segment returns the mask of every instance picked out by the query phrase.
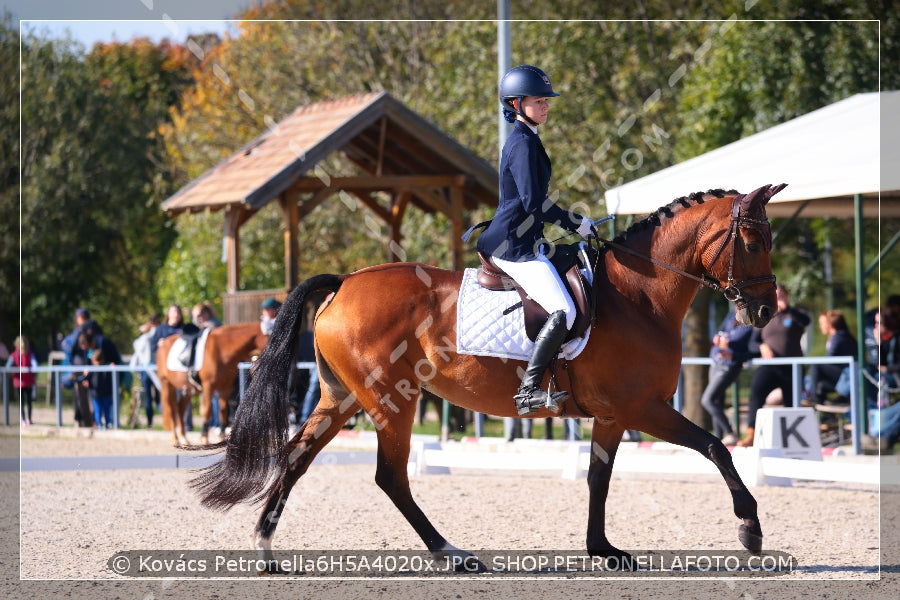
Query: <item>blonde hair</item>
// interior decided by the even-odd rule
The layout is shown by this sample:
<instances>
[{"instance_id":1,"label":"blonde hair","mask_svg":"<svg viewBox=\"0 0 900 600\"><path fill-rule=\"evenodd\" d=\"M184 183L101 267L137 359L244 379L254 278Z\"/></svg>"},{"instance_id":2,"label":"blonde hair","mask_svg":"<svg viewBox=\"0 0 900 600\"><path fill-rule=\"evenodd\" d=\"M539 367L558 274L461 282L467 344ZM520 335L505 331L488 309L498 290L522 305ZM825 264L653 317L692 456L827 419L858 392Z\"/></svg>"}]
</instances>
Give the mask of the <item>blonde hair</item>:
<instances>
[{"instance_id":1,"label":"blonde hair","mask_svg":"<svg viewBox=\"0 0 900 600\"><path fill-rule=\"evenodd\" d=\"M29 343L26 337L20 335L15 338L14 343L14 347L20 351L20 353L24 353L29 351Z\"/></svg>"}]
</instances>

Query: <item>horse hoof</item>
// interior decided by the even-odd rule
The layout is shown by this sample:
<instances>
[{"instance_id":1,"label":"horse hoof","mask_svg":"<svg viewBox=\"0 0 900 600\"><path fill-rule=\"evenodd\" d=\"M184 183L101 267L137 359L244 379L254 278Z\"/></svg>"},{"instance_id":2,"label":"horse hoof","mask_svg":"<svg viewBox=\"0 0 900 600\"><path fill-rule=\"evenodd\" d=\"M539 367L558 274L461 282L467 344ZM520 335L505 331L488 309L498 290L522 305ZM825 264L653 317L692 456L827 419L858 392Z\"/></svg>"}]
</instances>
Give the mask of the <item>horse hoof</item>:
<instances>
[{"instance_id":1,"label":"horse hoof","mask_svg":"<svg viewBox=\"0 0 900 600\"><path fill-rule=\"evenodd\" d=\"M604 568L612 571L616 570L623 571L635 571L639 570L639 564L630 553L620 550L612 546L610 546L600 549L592 549L588 548L588 554L593 557L601 557L606 559L604 562Z\"/></svg>"},{"instance_id":2,"label":"horse hoof","mask_svg":"<svg viewBox=\"0 0 900 600\"><path fill-rule=\"evenodd\" d=\"M488 572L487 567L474 555L466 553L465 555L453 555L450 559L453 571L457 573L484 573Z\"/></svg>"},{"instance_id":3,"label":"horse hoof","mask_svg":"<svg viewBox=\"0 0 900 600\"><path fill-rule=\"evenodd\" d=\"M744 547L751 553L755 555L761 554L762 550L762 542L763 536L759 525L749 526L746 524L742 524L739 528L739 540Z\"/></svg>"},{"instance_id":4,"label":"horse hoof","mask_svg":"<svg viewBox=\"0 0 900 600\"><path fill-rule=\"evenodd\" d=\"M448 544L443 550L433 551L432 554L436 561L447 569L457 573L483 573L488 572L487 567L474 555L470 553L452 546Z\"/></svg>"}]
</instances>

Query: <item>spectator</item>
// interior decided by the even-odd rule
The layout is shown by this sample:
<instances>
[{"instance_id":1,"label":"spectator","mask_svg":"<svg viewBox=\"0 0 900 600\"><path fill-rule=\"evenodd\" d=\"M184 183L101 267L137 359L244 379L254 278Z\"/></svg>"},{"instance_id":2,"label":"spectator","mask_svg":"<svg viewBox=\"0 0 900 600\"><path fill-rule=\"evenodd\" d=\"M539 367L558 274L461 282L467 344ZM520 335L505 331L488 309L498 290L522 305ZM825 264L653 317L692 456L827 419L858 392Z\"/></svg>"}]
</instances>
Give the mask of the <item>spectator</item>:
<instances>
[{"instance_id":1,"label":"spectator","mask_svg":"<svg viewBox=\"0 0 900 600\"><path fill-rule=\"evenodd\" d=\"M180 334L184 327L184 318L182 308L176 304L172 304L167 308L166 317L166 321L157 326L156 331L150 339L151 347L150 347L152 363L156 365L158 347L159 341L175 334Z\"/></svg>"},{"instance_id":2,"label":"spectator","mask_svg":"<svg viewBox=\"0 0 900 600\"><path fill-rule=\"evenodd\" d=\"M65 355L64 364L78 366L89 364L87 357L81 350L79 344L79 337L89 324L92 330L98 332L102 331L99 325L91 319L90 312L85 307L80 307L75 311L74 320L75 326L71 333L62 340L62 349ZM73 404L75 425L81 427L92 427L94 422L88 390L79 384L80 377L70 372L63 381L64 386L73 390Z\"/></svg>"},{"instance_id":3,"label":"spectator","mask_svg":"<svg viewBox=\"0 0 900 600\"><path fill-rule=\"evenodd\" d=\"M726 445L734 445L738 441L731 425L724 412L725 394L729 387L736 381L743 369L744 363L752 356L749 351L749 343L754 327L737 322L733 308L721 323L718 333L713 337L711 355L713 362L710 367L708 384L701 397L701 404L711 416L714 434Z\"/></svg>"},{"instance_id":4,"label":"spectator","mask_svg":"<svg viewBox=\"0 0 900 600\"><path fill-rule=\"evenodd\" d=\"M21 420L22 426L30 426L32 422L32 406L36 381L35 373L29 370L38 366L38 362L30 347L28 340L23 336L18 336L14 342L14 352L7 358L6 367L16 367L20 370L12 374L13 387L18 391L20 403Z\"/></svg>"},{"instance_id":5,"label":"spectator","mask_svg":"<svg viewBox=\"0 0 900 600\"><path fill-rule=\"evenodd\" d=\"M113 380L111 371L84 371L84 375L81 381L82 386L88 389L92 401L94 417L94 423L97 429L113 428L112 409ZM87 334L83 333L79 339L79 344L87 350L92 366L102 366L114 363L107 360L102 349L98 348L89 348L90 341Z\"/></svg>"},{"instance_id":6,"label":"spectator","mask_svg":"<svg viewBox=\"0 0 900 600\"><path fill-rule=\"evenodd\" d=\"M840 310L832 309L820 314L818 320L820 331L827 336L826 349L826 356L846 356L855 357L858 349L856 339L850 332L843 314ZM836 391L838 382L843 375L846 370L849 375L850 367L840 364L813 364L810 368L805 387L809 399L814 403L824 403L830 393ZM849 398L841 395L834 401L844 403L849 402Z\"/></svg>"},{"instance_id":7,"label":"spectator","mask_svg":"<svg viewBox=\"0 0 900 600\"><path fill-rule=\"evenodd\" d=\"M864 435L861 440L864 452L889 453L900 438L900 403L889 404L888 389L896 390L900 379L900 319L895 312L886 308L882 311L876 312L874 320L874 336L880 341L878 366L867 365L866 395L868 409L878 409L877 425L872 428L871 435ZM877 387L868 381L870 376L877 383Z\"/></svg>"},{"instance_id":8,"label":"spectator","mask_svg":"<svg viewBox=\"0 0 900 600\"><path fill-rule=\"evenodd\" d=\"M196 367L196 350L198 340L204 329L212 329L221 325L221 321L217 319L211 305L208 301L194 305L192 309L192 322L196 329L185 327L182 334L188 347L183 361L187 369L189 382L198 390L202 389L199 373ZM213 413L210 418L216 423L218 422L218 411L217 402L213 402Z\"/></svg>"},{"instance_id":9,"label":"spectator","mask_svg":"<svg viewBox=\"0 0 900 600\"><path fill-rule=\"evenodd\" d=\"M209 301L205 301L197 304L192 308L192 320L201 330L204 328L214 328L222 325L221 321L217 319L211 303Z\"/></svg>"},{"instance_id":10,"label":"spectator","mask_svg":"<svg viewBox=\"0 0 900 600\"><path fill-rule=\"evenodd\" d=\"M308 381L305 392L302 407L300 421L301 423L307 420L317 405L320 398L320 387L317 366L313 366L308 372ZM300 344L298 356L299 362L315 362L314 337L312 331L307 330L301 333Z\"/></svg>"},{"instance_id":11,"label":"spectator","mask_svg":"<svg viewBox=\"0 0 900 600\"><path fill-rule=\"evenodd\" d=\"M863 434L861 441L861 445L864 453L889 453L900 438L900 402L895 404L879 409L879 415L876 426L872 429L871 434Z\"/></svg>"},{"instance_id":12,"label":"spectator","mask_svg":"<svg viewBox=\"0 0 900 600\"><path fill-rule=\"evenodd\" d=\"M158 380L154 381L156 374L154 369L137 368L152 366L154 362L151 352L151 339L160 323L160 318L158 314L152 314L146 323L140 326L140 336L133 341L133 353L130 366L140 372L140 379L144 395L145 410L147 417L147 428L152 428L154 412L154 407L158 407L160 403L160 393Z\"/></svg>"},{"instance_id":13,"label":"spectator","mask_svg":"<svg viewBox=\"0 0 900 600\"><path fill-rule=\"evenodd\" d=\"M271 297L265 299L261 305L261 330L264 335L270 335L274 329L276 319L282 305L279 301Z\"/></svg>"},{"instance_id":14,"label":"spectator","mask_svg":"<svg viewBox=\"0 0 900 600\"><path fill-rule=\"evenodd\" d=\"M887 406L887 389L897 389L900 379L900 320L892 313L886 310L875 313L874 334L879 343L878 363L866 365L867 381L865 387L865 392L868 409Z\"/></svg>"},{"instance_id":15,"label":"spectator","mask_svg":"<svg viewBox=\"0 0 900 600\"><path fill-rule=\"evenodd\" d=\"M96 322L91 320L84 323L79 339L78 349L73 352L73 356L81 354L85 360L80 364L90 364L91 351L99 349L103 351L107 364L121 364L122 360L121 355L113 342L109 339L102 335L100 327ZM88 345L85 350L81 343L81 336L84 335Z\"/></svg>"},{"instance_id":16,"label":"spectator","mask_svg":"<svg viewBox=\"0 0 900 600\"><path fill-rule=\"evenodd\" d=\"M764 359L780 357L798 357L803 355L801 339L811 319L805 312L790 306L790 297L786 288L781 283L776 287L777 312L766 326L761 329L754 329L748 347L751 353L758 353ZM763 406L769 393L780 388L782 393L782 405L791 406L793 402L792 385L792 369L790 365L763 365L756 369L751 380L751 385L748 410L748 426L746 436L738 442L737 446L752 446L754 441L757 410Z\"/></svg>"}]
</instances>

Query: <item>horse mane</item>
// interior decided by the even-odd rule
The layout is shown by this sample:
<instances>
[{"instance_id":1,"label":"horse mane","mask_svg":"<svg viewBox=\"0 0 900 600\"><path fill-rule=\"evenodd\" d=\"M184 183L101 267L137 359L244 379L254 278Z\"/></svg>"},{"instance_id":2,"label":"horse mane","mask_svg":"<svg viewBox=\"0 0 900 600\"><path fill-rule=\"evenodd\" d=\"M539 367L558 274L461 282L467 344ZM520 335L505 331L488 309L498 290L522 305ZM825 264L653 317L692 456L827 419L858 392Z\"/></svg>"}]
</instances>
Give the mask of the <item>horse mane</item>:
<instances>
[{"instance_id":1,"label":"horse mane","mask_svg":"<svg viewBox=\"0 0 900 600\"><path fill-rule=\"evenodd\" d=\"M676 198L668 204L660 207L642 220L634 223L623 232L617 235L613 241L620 244L625 242L629 237L641 232L657 227L662 223L663 218L671 218L681 210L703 203L710 197L721 198L726 196L739 194L736 190L711 189L706 192L696 192L689 195Z\"/></svg>"}]
</instances>

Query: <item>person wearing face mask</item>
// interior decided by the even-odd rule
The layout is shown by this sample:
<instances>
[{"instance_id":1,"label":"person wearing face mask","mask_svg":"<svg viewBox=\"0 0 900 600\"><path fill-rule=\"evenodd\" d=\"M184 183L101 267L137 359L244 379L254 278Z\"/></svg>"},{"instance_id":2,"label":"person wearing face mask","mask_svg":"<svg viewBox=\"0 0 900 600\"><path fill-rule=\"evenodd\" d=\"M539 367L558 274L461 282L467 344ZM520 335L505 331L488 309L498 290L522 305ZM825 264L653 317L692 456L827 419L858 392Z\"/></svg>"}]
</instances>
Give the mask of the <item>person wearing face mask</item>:
<instances>
[{"instance_id":1,"label":"person wearing face mask","mask_svg":"<svg viewBox=\"0 0 900 600\"><path fill-rule=\"evenodd\" d=\"M276 317L281 307L281 303L274 298L270 297L264 300L261 305L261 330L264 335L270 335L274 329Z\"/></svg>"},{"instance_id":2,"label":"person wearing face mask","mask_svg":"<svg viewBox=\"0 0 900 600\"><path fill-rule=\"evenodd\" d=\"M785 286L779 283L776 289L777 312L764 328L754 330L749 343L749 351L766 359L780 357L796 357L803 356L801 339L811 321L808 314L790 305L790 296ZM755 424L757 412L764 404L769 393L778 388L782 390L782 405L789 407L793 405L792 378L792 365L785 365L764 365L757 368L754 372L751 380L748 413L747 433L736 445L744 447L753 446L755 435Z\"/></svg>"}]
</instances>

